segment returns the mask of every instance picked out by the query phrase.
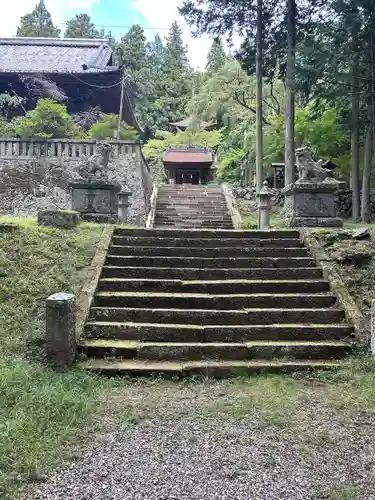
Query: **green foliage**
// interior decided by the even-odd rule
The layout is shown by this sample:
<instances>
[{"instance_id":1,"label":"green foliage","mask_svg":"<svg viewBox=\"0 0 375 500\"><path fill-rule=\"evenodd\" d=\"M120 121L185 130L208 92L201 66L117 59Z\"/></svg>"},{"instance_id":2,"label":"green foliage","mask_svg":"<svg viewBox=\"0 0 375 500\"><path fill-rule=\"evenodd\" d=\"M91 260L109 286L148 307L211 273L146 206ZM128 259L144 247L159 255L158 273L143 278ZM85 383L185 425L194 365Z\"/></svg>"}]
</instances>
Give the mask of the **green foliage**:
<instances>
[{"instance_id":1,"label":"green foliage","mask_svg":"<svg viewBox=\"0 0 375 500\"><path fill-rule=\"evenodd\" d=\"M143 153L147 159L153 161L161 159L164 151L167 147L181 147L196 146L212 148L216 148L220 142L221 138L221 131L182 131L175 134L165 131L158 131L155 138L148 141L143 148Z\"/></svg>"},{"instance_id":2,"label":"green foliage","mask_svg":"<svg viewBox=\"0 0 375 500\"><path fill-rule=\"evenodd\" d=\"M82 14L76 14L71 20L67 21L67 27L64 36L66 38L100 38L100 32L96 28L89 15L84 13Z\"/></svg>"},{"instance_id":3,"label":"green foliage","mask_svg":"<svg viewBox=\"0 0 375 500\"><path fill-rule=\"evenodd\" d=\"M207 57L206 70L209 74L215 73L222 68L225 64L227 59L222 42L219 37L213 41Z\"/></svg>"},{"instance_id":4,"label":"green foliage","mask_svg":"<svg viewBox=\"0 0 375 500\"><path fill-rule=\"evenodd\" d=\"M0 94L0 117L6 118L10 112L18 108L22 107L22 105L24 101L25 100L17 95L10 95L10 94L6 92Z\"/></svg>"},{"instance_id":5,"label":"green foliage","mask_svg":"<svg viewBox=\"0 0 375 500\"><path fill-rule=\"evenodd\" d=\"M113 114L103 114L98 122L95 123L87 132L88 136L92 139L100 140L109 139L113 139L117 137L118 116ZM137 137L137 131L130 127L124 122L122 122L120 128L120 133L119 140L135 140Z\"/></svg>"},{"instance_id":6,"label":"green foliage","mask_svg":"<svg viewBox=\"0 0 375 500\"><path fill-rule=\"evenodd\" d=\"M68 113L65 105L59 104L50 99L40 99L35 109L29 112L27 116L21 117L15 120L15 134L20 137L29 138L38 138L42 139L57 138L79 138L84 136L84 132L74 123Z\"/></svg>"},{"instance_id":7,"label":"green foliage","mask_svg":"<svg viewBox=\"0 0 375 500\"><path fill-rule=\"evenodd\" d=\"M60 37L60 29L54 26L51 15L45 6L44 0L40 0L33 11L21 17L21 21L20 25L17 29L17 36L32 37Z\"/></svg>"}]
</instances>

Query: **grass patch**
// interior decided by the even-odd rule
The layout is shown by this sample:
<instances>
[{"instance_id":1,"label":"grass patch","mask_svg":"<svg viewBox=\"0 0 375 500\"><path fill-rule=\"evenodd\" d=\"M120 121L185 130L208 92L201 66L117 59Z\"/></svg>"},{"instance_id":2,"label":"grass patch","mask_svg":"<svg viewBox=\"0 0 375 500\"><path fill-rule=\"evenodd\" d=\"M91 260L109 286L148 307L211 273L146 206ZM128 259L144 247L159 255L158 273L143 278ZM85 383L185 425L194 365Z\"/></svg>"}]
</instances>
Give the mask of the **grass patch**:
<instances>
[{"instance_id":1,"label":"grass patch","mask_svg":"<svg viewBox=\"0 0 375 500\"><path fill-rule=\"evenodd\" d=\"M31 482L40 480L63 452L65 441L73 437L91 413L96 410L102 392L111 383L106 379L75 371L64 374L55 373L43 364L44 322L44 300L52 293L62 291L77 293L84 282L86 269L93 256L103 228L99 225L83 223L72 231L37 226L34 219L28 218L19 220L7 217L6 222L19 222L19 228L12 233L0 233L0 461L0 499L14 498L15 491Z\"/></svg>"}]
</instances>

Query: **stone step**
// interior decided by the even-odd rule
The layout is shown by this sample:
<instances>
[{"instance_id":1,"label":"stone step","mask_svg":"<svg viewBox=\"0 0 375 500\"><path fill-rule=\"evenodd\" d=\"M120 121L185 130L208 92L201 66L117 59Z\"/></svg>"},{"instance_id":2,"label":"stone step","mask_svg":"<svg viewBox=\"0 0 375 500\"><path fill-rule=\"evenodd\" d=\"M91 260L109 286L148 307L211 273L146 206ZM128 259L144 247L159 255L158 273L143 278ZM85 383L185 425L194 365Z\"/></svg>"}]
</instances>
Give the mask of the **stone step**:
<instances>
[{"instance_id":1,"label":"stone step","mask_svg":"<svg viewBox=\"0 0 375 500\"><path fill-rule=\"evenodd\" d=\"M167 247L147 247L133 246L111 245L108 252L112 255L135 256L167 256L190 257L219 258L217 257L244 257L248 256L253 257L304 257L308 256L308 250L302 247L296 248L273 248L269 247L263 248L255 247L227 247L211 248Z\"/></svg>"},{"instance_id":2,"label":"stone step","mask_svg":"<svg viewBox=\"0 0 375 500\"><path fill-rule=\"evenodd\" d=\"M121 256L109 254L106 258L105 264L115 266L144 267L190 268L203 268L207 269L212 268L224 268L228 269L235 268L298 268L315 267L315 260L309 257L244 257L224 258L182 257L154 256L145 257L133 256Z\"/></svg>"},{"instance_id":3,"label":"stone step","mask_svg":"<svg viewBox=\"0 0 375 500\"><path fill-rule=\"evenodd\" d=\"M112 242L115 245L147 247L180 247L189 248L193 247L204 248L221 248L232 247L237 248L250 247L267 248L271 247L284 248L291 248L303 247L302 242L297 238L281 239L233 238L224 238L219 240L215 238L166 238L144 237L130 237L114 236Z\"/></svg>"},{"instance_id":4,"label":"stone step","mask_svg":"<svg viewBox=\"0 0 375 500\"><path fill-rule=\"evenodd\" d=\"M182 222L162 222L154 223L153 227L157 229L199 229L199 228L206 229L215 229L228 230L233 229L233 224L226 223L222 223L204 222L198 223L190 222L186 222L180 221Z\"/></svg>"},{"instance_id":5,"label":"stone step","mask_svg":"<svg viewBox=\"0 0 375 500\"><path fill-rule=\"evenodd\" d=\"M179 268L157 267L146 267L114 266L104 265L102 272L102 278L111 278L115 277L122 278L138 278L161 279L205 280L243 279L258 280L277 280L306 279L321 279L322 275L322 270L316 267L304 268L237 268L233 269L223 268L218 269L212 268Z\"/></svg>"},{"instance_id":6,"label":"stone step","mask_svg":"<svg viewBox=\"0 0 375 500\"><path fill-rule=\"evenodd\" d=\"M79 347L79 353L83 354L90 358L104 358L111 357L155 361L192 361L209 360L258 360L278 358L309 359L339 359L349 354L352 349L352 343L340 341L266 341L231 342L227 343L221 342L204 343L200 342L147 342L123 340L83 339Z\"/></svg>"},{"instance_id":7,"label":"stone step","mask_svg":"<svg viewBox=\"0 0 375 500\"><path fill-rule=\"evenodd\" d=\"M230 325L273 324L278 323L282 324L299 323L309 324L319 319L319 323L325 324L341 322L345 317L344 310L336 308L318 308L314 309L310 308L297 308L293 309L275 308L270 309L258 308L252 308L240 310L230 310L178 309L167 308L163 309L147 308L103 307L95 306L91 308L90 316L90 320L100 321L123 322L142 322L159 323L217 325Z\"/></svg>"},{"instance_id":8,"label":"stone step","mask_svg":"<svg viewBox=\"0 0 375 500\"><path fill-rule=\"evenodd\" d=\"M297 339L301 341L332 340L351 340L354 335L354 328L344 323L330 324L302 324L304 323L253 325L208 325L192 324L188 325L178 324L120 322L102 321L90 321L85 324L84 334L86 338L128 340L157 342L161 341L168 342L242 342L249 340L288 341Z\"/></svg>"},{"instance_id":9,"label":"stone step","mask_svg":"<svg viewBox=\"0 0 375 500\"><path fill-rule=\"evenodd\" d=\"M276 293L320 293L329 291L329 285L328 281L322 280L271 280L267 281L243 280L200 281L191 281L129 278L127 279L117 278L101 278L98 283L98 291L117 291L150 292L155 291L160 292L183 293L206 293L218 295L223 294Z\"/></svg>"},{"instance_id":10,"label":"stone step","mask_svg":"<svg viewBox=\"0 0 375 500\"><path fill-rule=\"evenodd\" d=\"M146 375L157 374L169 376L182 376L203 375L211 377L223 377L254 374L259 373L285 373L318 369L338 369L343 363L339 361L313 360L300 360L286 361L282 360L262 361L215 361L207 360L183 362L151 361L109 359L110 360L98 359L88 359L79 363L77 366L83 370L95 371L105 373L114 373L140 375Z\"/></svg>"},{"instance_id":11,"label":"stone step","mask_svg":"<svg viewBox=\"0 0 375 500\"><path fill-rule=\"evenodd\" d=\"M336 302L336 297L330 293L314 294L299 294L283 293L279 294L273 293L219 295L213 295L201 293L184 293L176 294L157 292L108 292L104 291L95 293L92 305L100 307L150 308L193 309L216 310L236 310L250 308L268 308L268 307L289 309L298 308L316 308L314 309L326 308L334 306Z\"/></svg>"},{"instance_id":12,"label":"stone step","mask_svg":"<svg viewBox=\"0 0 375 500\"><path fill-rule=\"evenodd\" d=\"M201 214L181 215L165 215L161 216L156 214L154 221L156 223L170 223L177 224L181 223L185 224L188 223L194 225L211 223L218 224L232 224L232 219L228 216L221 215L215 216L205 216Z\"/></svg>"},{"instance_id":13,"label":"stone step","mask_svg":"<svg viewBox=\"0 0 375 500\"><path fill-rule=\"evenodd\" d=\"M218 239L219 241L223 238L228 238L252 239L256 238L263 239L275 239L279 238L284 239L299 239L299 232L295 230L276 230L264 231L229 230L221 230L199 229L195 230L189 229L133 229L118 227L114 228L114 235L124 237L144 237L167 238L201 238Z\"/></svg>"}]
</instances>

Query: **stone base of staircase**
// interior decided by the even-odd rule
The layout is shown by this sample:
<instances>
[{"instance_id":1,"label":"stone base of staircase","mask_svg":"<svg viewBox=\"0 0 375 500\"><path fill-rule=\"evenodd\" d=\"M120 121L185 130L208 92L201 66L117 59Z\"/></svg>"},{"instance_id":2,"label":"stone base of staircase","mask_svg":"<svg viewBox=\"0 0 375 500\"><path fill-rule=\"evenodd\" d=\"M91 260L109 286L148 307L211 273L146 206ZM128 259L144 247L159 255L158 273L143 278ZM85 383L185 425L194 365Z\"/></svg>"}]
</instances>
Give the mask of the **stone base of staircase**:
<instances>
[{"instance_id":1,"label":"stone base of staircase","mask_svg":"<svg viewBox=\"0 0 375 500\"><path fill-rule=\"evenodd\" d=\"M131 229L116 228L112 239L80 344L81 368L110 373L190 375L197 374L220 376L255 373L266 371L278 372L338 367L352 349L353 329L346 321L344 312L337 302L315 261L300 241L298 231L240 231L213 229Z\"/></svg>"}]
</instances>

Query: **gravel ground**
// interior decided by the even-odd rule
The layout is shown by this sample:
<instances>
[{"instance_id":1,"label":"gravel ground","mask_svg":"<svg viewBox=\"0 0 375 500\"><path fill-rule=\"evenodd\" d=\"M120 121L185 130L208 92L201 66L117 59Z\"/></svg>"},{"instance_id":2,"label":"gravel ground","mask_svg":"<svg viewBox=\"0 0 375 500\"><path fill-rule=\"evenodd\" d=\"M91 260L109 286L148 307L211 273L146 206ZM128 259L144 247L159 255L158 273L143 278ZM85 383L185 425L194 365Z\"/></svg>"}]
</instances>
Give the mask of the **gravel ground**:
<instances>
[{"instance_id":1,"label":"gravel ground","mask_svg":"<svg viewBox=\"0 0 375 500\"><path fill-rule=\"evenodd\" d=\"M293 384L277 394L264 388L240 387L215 383L210 388L207 384L178 387L167 384L167 388L151 386L129 388L124 400L120 393L111 404L122 408L119 422L76 463L68 464L51 478L31 499L38 500L255 500L261 499L274 500L375 500L375 412L348 405L338 410L319 404L319 393L295 390ZM137 411L131 417L124 420L129 411Z\"/></svg>"}]
</instances>

